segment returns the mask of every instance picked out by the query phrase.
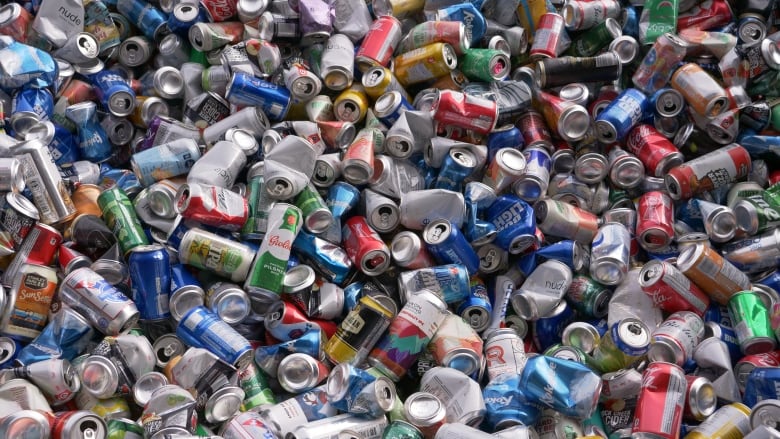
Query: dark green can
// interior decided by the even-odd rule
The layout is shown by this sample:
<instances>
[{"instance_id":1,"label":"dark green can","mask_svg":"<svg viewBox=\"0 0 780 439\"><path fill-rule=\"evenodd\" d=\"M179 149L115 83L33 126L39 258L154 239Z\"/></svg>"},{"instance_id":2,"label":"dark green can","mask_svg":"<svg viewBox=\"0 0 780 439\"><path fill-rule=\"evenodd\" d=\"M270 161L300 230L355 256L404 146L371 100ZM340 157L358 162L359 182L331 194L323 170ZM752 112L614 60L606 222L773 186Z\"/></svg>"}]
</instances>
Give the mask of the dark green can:
<instances>
[{"instance_id":1,"label":"dark green can","mask_svg":"<svg viewBox=\"0 0 780 439\"><path fill-rule=\"evenodd\" d=\"M117 238L120 248L125 255L131 250L136 247L149 244L139 219L136 213L132 202L123 190L119 186L114 186L101 193L98 197L97 202L102 212L102 217Z\"/></svg>"},{"instance_id":2,"label":"dark green can","mask_svg":"<svg viewBox=\"0 0 780 439\"><path fill-rule=\"evenodd\" d=\"M241 230L241 237L246 240L250 241L259 242L263 239L267 230L268 220L268 213L273 206L274 202L268 195L264 187L263 165L259 162L252 166L247 173L247 198L249 210L249 214L246 222Z\"/></svg>"},{"instance_id":3,"label":"dark green can","mask_svg":"<svg viewBox=\"0 0 780 439\"><path fill-rule=\"evenodd\" d=\"M465 76L472 80L477 80L485 82L491 82L497 80L502 80L507 77L511 68L509 57L506 53L500 50L476 48L466 50L463 55L459 60L458 67Z\"/></svg>"},{"instance_id":4,"label":"dark green can","mask_svg":"<svg viewBox=\"0 0 780 439\"><path fill-rule=\"evenodd\" d=\"M602 49L607 46L616 38L622 35L622 31L619 23L614 18L607 18L606 20L579 35L573 42L565 54L578 57L589 57L595 55Z\"/></svg>"},{"instance_id":5,"label":"dark green can","mask_svg":"<svg viewBox=\"0 0 780 439\"><path fill-rule=\"evenodd\" d=\"M423 439L423 434L414 425L402 420L395 420L386 428L381 439Z\"/></svg>"},{"instance_id":6,"label":"dark green can","mask_svg":"<svg viewBox=\"0 0 780 439\"><path fill-rule=\"evenodd\" d=\"M734 293L729 299L728 308L741 350L746 355L768 352L776 349L776 339L770 323L769 313L767 307L756 292L749 290Z\"/></svg>"},{"instance_id":7,"label":"dark green can","mask_svg":"<svg viewBox=\"0 0 780 439\"><path fill-rule=\"evenodd\" d=\"M575 309L580 313L593 318L600 318L606 316L608 309L608 304L611 297L611 291L604 286L589 277L589 276L579 274L574 276L571 285L566 293L566 297Z\"/></svg>"}]
</instances>

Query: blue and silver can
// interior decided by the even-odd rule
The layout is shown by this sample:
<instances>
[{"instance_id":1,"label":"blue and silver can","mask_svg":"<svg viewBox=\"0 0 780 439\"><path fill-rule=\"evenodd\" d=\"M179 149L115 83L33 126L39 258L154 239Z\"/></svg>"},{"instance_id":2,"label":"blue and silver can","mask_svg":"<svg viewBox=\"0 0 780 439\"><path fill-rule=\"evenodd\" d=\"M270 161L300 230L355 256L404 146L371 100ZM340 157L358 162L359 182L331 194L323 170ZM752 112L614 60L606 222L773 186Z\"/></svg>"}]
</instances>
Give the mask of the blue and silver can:
<instances>
[{"instance_id":1,"label":"blue and silver can","mask_svg":"<svg viewBox=\"0 0 780 439\"><path fill-rule=\"evenodd\" d=\"M467 38L472 42L480 41L487 31L487 21L476 5L465 1L464 3L452 5L437 11L436 16L436 20L441 21L458 21L464 24Z\"/></svg>"},{"instance_id":2,"label":"blue and silver can","mask_svg":"<svg viewBox=\"0 0 780 439\"><path fill-rule=\"evenodd\" d=\"M154 6L142 0L118 0L116 4L117 11L125 17L148 38L152 40L159 40L163 35L166 28L165 26L167 21L165 14Z\"/></svg>"},{"instance_id":3,"label":"blue and silver can","mask_svg":"<svg viewBox=\"0 0 780 439\"><path fill-rule=\"evenodd\" d=\"M302 260L316 269L326 280L337 284L341 284L348 278L353 266L347 254L342 248L301 229L293 243L293 250L298 253Z\"/></svg>"},{"instance_id":4,"label":"blue and silver can","mask_svg":"<svg viewBox=\"0 0 780 439\"><path fill-rule=\"evenodd\" d=\"M189 30L195 23L202 22L204 23L209 21L206 10L195 3L181 2L174 7L172 12L168 15L167 26L169 31L183 38L189 38Z\"/></svg>"},{"instance_id":5,"label":"blue and silver can","mask_svg":"<svg viewBox=\"0 0 780 439\"><path fill-rule=\"evenodd\" d=\"M0 337L0 369L12 368L14 361L22 347L21 343L8 337Z\"/></svg>"},{"instance_id":6,"label":"blue and silver can","mask_svg":"<svg viewBox=\"0 0 780 439\"><path fill-rule=\"evenodd\" d=\"M469 323L474 330L481 333L488 328L492 312L492 307L485 283L480 278L473 276L470 281L470 293L466 299L459 303L456 309L456 313Z\"/></svg>"},{"instance_id":7,"label":"blue and silver can","mask_svg":"<svg viewBox=\"0 0 780 439\"><path fill-rule=\"evenodd\" d=\"M74 123L78 128L78 145L79 155L83 158L97 163L105 161L111 157L113 150L107 134L102 126L99 124L97 116L97 106L94 102L88 101L68 106L65 111L66 117Z\"/></svg>"},{"instance_id":8,"label":"blue and silver can","mask_svg":"<svg viewBox=\"0 0 780 439\"><path fill-rule=\"evenodd\" d=\"M540 355L528 359L521 377L525 392L529 400L558 411L564 415L580 418L588 418L596 410L601 392L602 382L601 377L593 372L586 365L572 361Z\"/></svg>"},{"instance_id":9,"label":"blue and silver can","mask_svg":"<svg viewBox=\"0 0 780 439\"><path fill-rule=\"evenodd\" d=\"M284 119L291 105L291 96L289 90L283 87L263 80L245 73L238 72L233 74L227 86L225 97L229 102L239 105L248 105L260 107L269 119L278 121Z\"/></svg>"},{"instance_id":10,"label":"blue and silver can","mask_svg":"<svg viewBox=\"0 0 780 439\"><path fill-rule=\"evenodd\" d=\"M382 415L391 409L395 401L395 385L386 377L374 375L365 370L357 368L348 363L340 363L331 371L327 381L326 388L328 400L333 407L344 412L366 415L374 417Z\"/></svg>"},{"instance_id":11,"label":"blue and silver can","mask_svg":"<svg viewBox=\"0 0 780 439\"><path fill-rule=\"evenodd\" d=\"M598 115L595 120L595 127L597 132L598 140L605 144L609 144L624 139L633 126L639 123L643 118L647 110L649 100L640 90L633 88L627 88Z\"/></svg>"},{"instance_id":12,"label":"blue and silver can","mask_svg":"<svg viewBox=\"0 0 780 439\"><path fill-rule=\"evenodd\" d=\"M560 261L569 266L574 272L580 272L587 267L589 260L589 255L586 248L582 244L572 240L561 240L561 241L548 245L536 251L536 255L548 259L552 259Z\"/></svg>"},{"instance_id":13,"label":"blue and silver can","mask_svg":"<svg viewBox=\"0 0 780 439\"><path fill-rule=\"evenodd\" d=\"M146 187L158 181L187 173L201 156L199 147L195 140L183 138L159 145L132 155L130 162L133 172L141 184Z\"/></svg>"},{"instance_id":14,"label":"blue and silver can","mask_svg":"<svg viewBox=\"0 0 780 439\"><path fill-rule=\"evenodd\" d=\"M449 150L443 161L433 188L440 189L446 189L459 192L462 192L463 181L474 172L477 166L477 159L474 153L465 148L456 147Z\"/></svg>"},{"instance_id":15,"label":"blue and silver can","mask_svg":"<svg viewBox=\"0 0 780 439\"><path fill-rule=\"evenodd\" d=\"M399 294L407 300L411 296L420 291L432 291L442 298L447 304L456 304L466 299L470 292L469 274L465 266L456 264L450 264L402 272L398 277Z\"/></svg>"},{"instance_id":16,"label":"blue and silver can","mask_svg":"<svg viewBox=\"0 0 780 439\"><path fill-rule=\"evenodd\" d=\"M135 93L128 83L126 79L120 75L117 71L109 70L103 70L88 76L93 85L96 95L105 109L115 116L120 117L128 116L133 113L136 103L136 97Z\"/></svg>"},{"instance_id":17,"label":"blue and silver can","mask_svg":"<svg viewBox=\"0 0 780 439\"><path fill-rule=\"evenodd\" d=\"M526 145L521 130L513 125L507 125L505 126L496 128L488 136L486 144L488 150L487 163L491 163L496 153L499 149L508 147L510 148L521 149Z\"/></svg>"},{"instance_id":18,"label":"blue and silver can","mask_svg":"<svg viewBox=\"0 0 780 439\"><path fill-rule=\"evenodd\" d=\"M534 341L539 349L543 351L557 343L561 343L564 329L575 320L575 311L566 300L562 300L549 315L541 318L533 322L532 329Z\"/></svg>"},{"instance_id":19,"label":"blue and silver can","mask_svg":"<svg viewBox=\"0 0 780 439\"><path fill-rule=\"evenodd\" d=\"M38 88L26 87L17 91L13 96L11 104L10 126L14 133L19 137L23 137L29 131L32 126L41 121L51 120L54 108L54 100L52 95L46 88Z\"/></svg>"},{"instance_id":20,"label":"blue and silver can","mask_svg":"<svg viewBox=\"0 0 780 439\"><path fill-rule=\"evenodd\" d=\"M165 319L171 316L169 308L169 300L171 289L171 271L169 255L166 249L157 243L133 248L128 257L128 266L130 274L134 303L138 306L141 320L152 320Z\"/></svg>"},{"instance_id":21,"label":"blue and silver can","mask_svg":"<svg viewBox=\"0 0 780 439\"><path fill-rule=\"evenodd\" d=\"M376 100L374 108L374 114L385 126L390 127L394 125L400 118L401 114L407 110L414 111L415 109L400 92L392 90L385 93Z\"/></svg>"},{"instance_id":22,"label":"blue and silver can","mask_svg":"<svg viewBox=\"0 0 780 439\"><path fill-rule=\"evenodd\" d=\"M780 399L780 368L776 367L757 367L751 371L747 378L743 399L743 403L752 408L758 402L769 399Z\"/></svg>"},{"instance_id":23,"label":"blue and silver can","mask_svg":"<svg viewBox=\"0 0 780 439\"><path fill-rule=\"evenodd\" d=\"M52 358L61 358L71 361L86 349L87 345L94 335L94 330L88 321L79 313L68 307L62 307L50 320L39 335L17 353L15 363L21 365L26 365Z\"/></svg>"},{"instance_id":24,"label":"blue and silver can","mask_svg":"<svg viewBox=\"0 0 780 439\"><path fill-rule=\"evenodd\" d=\"M487 210L487 220L496 227L497 233L494 243L512 254L521 253L537 243L536 233L536 221L533 209L525 201L514 195L500 195Z\"/></svg>"},{"instance_id":25,"label":"blue and silver can","mask_svg":"<svg viewBox=\"0 0 780 439\"><path fill-rule=\"evenodd\" d=\"M542 410L540 406L531 402L525 394L524 387L519 374L513 373L505 373L490 380L483 390L483 396L486 407L485 422L493 430L502 430L508 426L518 424L533 425L541 418Z\"/></svg>"},{"instance_id":26,"label":"blue and silver can","mask_svg":"<svg viewBox=\"0 0 780 439\"><path fill-rule=\"evenodd\" d=\"M62 166L63 164L76 162L82 158L79 152L79 146L74 135L69 130L58 123L54 123L54 136L48 146L50 152L55 162L58 166Z\"/></svg>"},{"instance_id":27,"label":"blue and silver can","mask_svg":"<svg viewBox=\"0 0 780 439\"><path fill-rule=\"evenodd\" d=\"M239 368L253 359L253 350L248 340L204 306L199 306L192 309L183 316L176 330L176 335L187 345L206 349L218 356L222 360Z\"/></svg>"},{"instance_id":28,"label":"blue and silver can","mask_svg":"<svg viewBox=\"0 0 780 439\"><path fill-rule=\"evenodd\" d=\"M546 194L549 184L552 165L551 157L547 150L539 146L529 146L523 152L526 162L525 170L522 176L512 184L512 191L519 197L528 202L534 202Z\"/></svg>"},{"instance_id":29,"label":"blue and silver can","mask_svg":"<svg viewBox=\"0 0 780 439\"><path fill-rule=\"evenodd\" d=\"M428 224L424 230L422 238L425 243L428 250L440 263L447 264L459 264L465 266L469 273L475 274L479 271L480 262L477 254L466 239L464 235L446 219L439 219Z\"/></svg>"}]
</instances>

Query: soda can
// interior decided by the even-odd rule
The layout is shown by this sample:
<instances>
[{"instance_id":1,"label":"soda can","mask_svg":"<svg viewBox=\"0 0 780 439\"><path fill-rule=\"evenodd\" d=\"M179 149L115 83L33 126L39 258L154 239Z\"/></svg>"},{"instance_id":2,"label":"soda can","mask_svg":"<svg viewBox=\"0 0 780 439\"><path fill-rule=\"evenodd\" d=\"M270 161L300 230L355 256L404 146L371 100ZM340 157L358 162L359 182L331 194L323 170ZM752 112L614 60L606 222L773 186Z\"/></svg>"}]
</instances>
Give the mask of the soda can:
<instances>
[{"instance_id":1,"label":"soda can","mask_svg":"<svg viewBox=\"0 0 780 439\"><path fill-rule=\"evenodd\" d=\"M436 362L443 366L454 368L468 375L478 372L483 362L483 341L471 325L457 314L448 314L429 343Z\"/></svg>"},{"instance_id":2,"label":"soda can","mask_svg":"<svg viewBox=\"0 0 780 439\"><path fill-rule=\"evenodd\" d=\"M361 82L367 95L375 100L387 92L396 91L400 93L408 101L412 101L404 88L399 83L397 79L390 69L380 66L375 66L367 70L363 75Z\"/></svg>"},{"instance_id":3,"label":"soda can","mask_svg":"<svg viewBox=\"0 0 780 439\"><path fill-rule=\"evenodd\" d=\"M596 117L595 124L600 141L607 144L624 139L628 134L632 127L636 125L643 117L646 110L648 99L643 93L636 89L629 88L625 90Z\"/></svg>"},{"instance_id":4,"label":"soda can","mask_svg":"<svg viewBox=\"0 0 780 439\"><path fill-rule=\"evenodd\" d=\"M450 44L455 50L458 55L462 55L470 47L471 41L462 22L456 21L427 21L414 26L401 40L398 45L397 50L400 54L437 42L442 42Z\"/></svg>"},{"instance_id":5,"label":"soda can","mask_svg":"<svg viewBox=\"0 0 780 439\"><path fill-rule=\"evenodd\" d=\"M477 382L458 370L452 368L436 366L426 371L421 378L419 391L431 394L437 398L445 405L447 422L460 422L470 425L479 425L485 417L486 407L482 392Z\"/></svg>"},{"instance_id":6,"label":"soda can","mask_svg":"<svg viewBox=\"0 0 780 439\"><path fill-rule=\"evenodd\" d=\"M601 226L593 240L591 254L590 273L594 280L606 285L615 285L620 284L627 274L628 268L630 248L630 234L623 224L611 222Z\"/></svg>"},{"instance_id":7,"label":"soda can","mask_svg":"<svg viewBox=\"0 0 780 439\"><path fill-rule=\"evenodd\" d=\"M381 15L372 24L357 51L354 58L358 68L361 72L365 72L370 68L376 66L383 66L387 67L396 48L399 44L403 35L400 21L392 15Z\"/></svg>"},{"instance_id":8,"label":"soda can","mask_svg":"<svg viewBox=\"0 0 780 439\"><path fill-rule=\"evenodd\" d=\"M672 142L658 132L653 126L645 124L639 124L632 128L625 141L626 148L640 159L647 169L648 174L661 177L667 174L669 170L682 164L684 160L683 156Z\"/></svg>"},{"instance_id":9,"label":"soda can","mask_svg":"<svg viewBox=\"0 0 780 439\"><path fill-rule=\"evenodd\" d=\"M732 295L728 300L729 313L733 320L741 350L746 355L768 352L776 348L776 341L771 327L769 323L769 314L766 306L754 291L741 291Z\"/></svg>"},{"instance_id":10,"label":"soda can","mask_svg":"<svg viewBox=\"0 0 780 439\"><path fill-rule=\"evenodd\" d=\"M609 18L616 19L620 16L621 8L619 2L612 0L601 1L598 5L587 2L574 0L566 3L563 8L562 13L564 19L568 30L582 30L591 28L604 21Z\"/></svg>"},{"instance_id":11,"label":"soda can","mask_svg":"<svg viewBox=\"0 0 780 439\"><path fill-rule=\"evenodd\" d=\"M699 114L708 117L713 117L717 116L725 111L729 108L728 98L723 88L704 70L696 64L692 63L687 63L677 69L670 79L670 85L676 90L681 93L690 107Z\"/></svg>"},{"instance_id":12,"label":"soda can","mask_svg":"<svg viewBox=\"0 0 780 439\"><path fill-rule=\"evenodd\" d=\"M402 54L395 58L394 63L394 73L399 83L406 87L412 85L436 79L448 75L451 71L457 67L458 59L453 47L446 43L433 43L431 44Z\"/></svg>"},{"instance_id":13,"label":"soda can","mask_svg":"<svg viewBox=\"0 0 780 439\"><path fill-rule=\"evenodd\" d=\"M23 7L18 4L10 3L0 8L0 33L13 37L15 41L26 44L28 31L33 20L34 16Z\"/></svg>"},{"instance_id":14,"label":"soda can","mask_svg":"<svg viewBox=\"0 0 780 439\"><path fill-rule=\"evenodd\" d=\"M126 79L116 72L111 70L103 70L94 74L89 77L93 85L98 98L104 107L117 117L122 117L130 115L134 110L136 101L135 93L129 85Z\"/></svg>"},{"instance_id":15,"label":"soda can","mask_svg":"<svg viewBox=\"0 0 780 439\"><path fill-rule=\"evenodd\" d=\"M485 357L487 361L487 372L490 380L494 379L500 375L505 374L521 374L525 366L527 358L522 340L513 329L508 329L504 328L495 330L490 333L485 343Z\"/></svg>"},{"instance_id":16,"label":"soda can","mask_svg":"<svg viewBox=\"0 0 780 439\"><path fill-rule=\"evenodd\" d=\"M235 104L256 106L260 107L269 118L273 120L279 120L284 119L289 109L291 100L290 93L286 88L278 86L248 74L238 72L233 74L227 86L227 90L225 96L228 101Z\"/></svg>"},{"instance_id":17,"label":"soda can","mask_svg":"<svg viewBox=\"0 0 780 439\"><path fill-rule=\"evenodd\" d=\"M771 205L766 201L765 196L761 193L742 197L733 205L733 209L736 216L738 228L751 236L769 229L773 229L780 224L780 213Z\"/></svg>"},{"instance_id":18,"label":"soda can","mask_svg":"<svg viewBox=\"0 0 780 439\"><path fill-rule=\"evenodd\" d=\"M73 411L63 411L47 415L51 429L52 438L66 439L82 437L94 437L96 438L107 437L108 432L105 420L93 412L86 410L77 410Z\"/></svg>"},{"instance_id":19,"label":"soda can","mask_svg":"<svg viewBox=\"0 0 780 439\"><path fill-rule=\"evenodd\" d=\"M700 317L691 311L678 311L669 316L660 326L653 331L650 345L647 355L650 362L664 362L673 363L681 366L691 359L695 348L702 340L704 336L704 323Z\"/></svg>"},{"instance_id":20,"label":"soda can","mask_svg":"<svg viewBox=\"0 0 780 439\"><path fill-rule=\"evenodd\" d=\"M387 270L391 262L389 250L379 236L368 224L364 216L354 216L345 222L342 232L342 240L344 247L352 262L357 265L362 272L370 276L375 276L382 273Z\"/></svg>"},{"instance_id":21,"label":"soda can","mask_svg":"<svg viewBox=\"0 0 780 439\"><path fill-rule=\"evenodd\" d=\"M56 273L50 268L45 266L29 264L23 264L15 274L15 278L5 302L6 314L0 321L0 334L24 341L29 341L40 335L45 326L49 310L57 285Z\"/></svg>"},{"instance_id":22,"label":"soda can","mask_svg":"<svg viewBox=\"0 0 780 439\"><path fill-rule=\"evenodd\" d=\"M750 281L746 274L739 270L732 264L719 255L714 249L700 243L692 246L685 247L678 256L676 264L682 273L698 285L714 300L722 305L727 304L730 298L735 292L750 290Z\"/></svg>"},{"instance_id":23,"label":"soda can","mask_svg":"<svg viewBox=\"0 0 780 439\"><path fill-rule=\"evenodd\" d=\"M554 260L547 260L535 268L510 298L512 306L517 315L524 319L533 321L547 316L552 312L562 299L572 282L572 273L570 268L560 261Z\"/></svg>"},{"instance_id":24,"label":"soda can","mask_svg":"<svg viewBox=\"0 0 780 439\"><path fill-rule=\"evenodd\" d=\"M19 251L27 235L32 231L40 217L37 209L29 200L18 193L12 192L8 192L0 198L0 227L10 240L15 250Z\"/></svg>"},{"instance_id":25,"label":"soda can","mask_svg":"<svg viewBox=\"0 0 780 439\"><path fill-rule=\"evenodd\" d=\"M265 419L258 413L254 411L246 411L232 417L223 424L219 432L221 437L230 438L246 438L271 439L276 437L270 427L265 423Z\"/></svg>"},{"instance_id":26,"label":"soda can","mask_svg":"<svg viewBox=\"0 0 780 439\"><path fill-rule=\"evenodd\" d=\"M143 438L144 431L140 424L131 420L123 418L110 418L105 421L107 430L108 437L120 439L138 439Z\"/></svg>"},{"instance_id":27,"label":"soda can","mask_svg":"<svg viewBox=\"0 0 780 439\"><path fill-rule=\"evenodd\" d=\"M255 251L248 246L198 228L193 228L186 231L178 246L179 260L183 263L201 269L208 270L227 278L234 282L242 281L246 278L255 255Z\"/></svg>"},{"instance_id":28,"label":"soda can","mask_svg":"<svg viewBox=\"0 0 780 439\"><path fill-rule=\"evenodd\" d=\"M685 437L691 439L702 439L706 438L719 439L723 439L730 436L740 436L745 437L751 430L750 419L751 413L751 409L744 404L737 402L722 407L706 419L698 426L689 432Z\"/></svg>"},{"instance_id":29,"label":"soda can","mask_svg":"<svg viewBox=\"0 0 780 439\"><path fill-rule=\"evenodd\" d=\"M175 197L175 204L176 212L186 219L191 219L205 225L209 225L232 231L240 230L246 222L249 214L247 201L244 197L230 190L221 187L204 185L196 183L185 184L179 187Z\"/></svg>"},{"instance_id":30,"label":"soda can","mask_svg":"<svg viewBox=\"0 0 780 439\"><path fill-rule=\"evenodd\" d=\"M682 421L687 385L683 369L673 363L654 362L649 364L642 377L642 386L637 403L635 421L631 431L633 435L652 435L652 437L671 439L679 437L679 429ZM657 407L665 407L664 411L659 411Z\"/></svg>"},{"instance_id":31,"label":"soda can","mask_svg":"<svg viewBox=\"0 0 780 439\"><path fill-rule=\"evenodd\" d=\"M672 33L665 33L657 38L647 53L631 79L636 88L649 95L666 86L673 73L678 63L682 61L686 54L689 44L684 40Z\"/></svg>"},{"instance_id":32,"label":"soda can","mask_svg":"<svg viewBox=\"0 0 780 439\"><path fill-rule=\"evenodd\" d=\"M371 417L362 416L349 413L345 413L310 422L300 425L285 436L294 439L314 439L339 438L344 437L348 439L356 438L377 439L381 438L380 434L388 425L387 416Z\"/></svg>"},{"instance_id":33,"label":"soda can","mask_svg":"<svg viewBox=\"0 0 780 439\"><path fill-rule=\"evenodd\" d=\"M191 346L207 349L222 360L239 368L243 367L245 363L251 361L253 354L252 348L247 340L226 323L221 320L218 316L203 306L199 306L192 309L183 316L177 327L176 334L182 341Z\"/></svg>"},{"instance_id":34,"label":"soda can","mask_svg":"<svg viewBox=\"0 0 780 439\"><path fill-rule=\"evenodd\" d=\"M369 189L364 189L362 195L359 208L361 213L365 216L369 225L375 230L380 233L389 233L396 229L400 220L398 208L394 201Z\"/></svg>"},{"instance_id":35,"label":"soda can","mask_svg":"<svg viewBox=\"0 0 780 439\"><path fill-rule=\"evenodd\" d=\"M534 204L533 208L536 217L537 225L546 235L557 236L562 238L569 239L585 244L592 243L599 229L599 218L595 215L584 209L559 201L547 198L539 200Z\"/></svg>"},{"instance_id":36,"label":"soda can","mask_svg":"<svg viewBox=\"0 0 780 439\"><path fill-rule=\"evenodd\" d=\"M449 264L461 264L467 269L469 273L476 273L479 268L479 258L461 233L456 229L445 219L430 222L423 232L423 239L429 252L438 260L442 263Z\"/></svg>"},{"instance_id":37,"label":"soda can","mask_svg":"<svg viewBox=\"0 0 780 439\"><path fill-rule=\"evenodd\" d=\"M700 156L681 165L671 169L664 179L667 191L673 200L685 199L690 198L698 193L715 189L729 184L748 175L751 168L751 160L747 150L738 144L732 144Z\"/></svg>"},{"instance_id":38,"label":"soda can","mask_svg":"<svg viewBox=\"0 0 780 439\"><path fill-rule=\"evenodd\" d=\"M674 229L673 225L674 219L673 205L669 196L662 192L658 191L652 191L644 194L639 198L638 214L639 220L636 227L636 233L639 243L645 250L652 251L656 251L667 247L671 243L674 236Z\"/></svg>"},{"instance_id":39,"label":"soda can","mask_svg":"<svg viewBox=\"0 0 780 439\"><path fill-rule=\"evenodd\" d=\"M589 277L581 274L574 274L571 284L566 292L566 297L576 310L585 315L595 318L602 318L607 315L609 299L611 298L611 291Z\"/></svg>"},{"instance_id":40,"label":"soda can","mask_svg":"<svg viewBox=\"0 0 780 439\"><path fill-rule=\"evenodd\" d=\"M688 311L693 312L702 317L710 304L710 299L697 285L693 283L671 263L658 260L652 260L645 263L639 275L639 284L643 292L653 298L653 303L666 312Z\"/></svg>"},{"instance_id":41,"label":"soda can","mask_svg":"<svg viewBox=\"0 0 780 439\"><path fill-rule=\"evenodd\" d=\"M561 15L556 13L546 12L539 17L534 34L532 45L529 51L532 60L543 58L556 58L568 48L570 41L565 30L565 20Z\"/></svg>"}]
</instances>

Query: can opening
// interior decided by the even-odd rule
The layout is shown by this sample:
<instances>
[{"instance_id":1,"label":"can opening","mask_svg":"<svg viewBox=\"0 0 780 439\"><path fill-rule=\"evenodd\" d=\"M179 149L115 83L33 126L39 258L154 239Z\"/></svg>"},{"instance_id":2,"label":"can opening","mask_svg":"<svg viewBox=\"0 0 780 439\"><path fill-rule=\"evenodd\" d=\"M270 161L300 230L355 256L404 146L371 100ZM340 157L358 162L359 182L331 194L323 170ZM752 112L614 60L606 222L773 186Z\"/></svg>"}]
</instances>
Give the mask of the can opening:
<instances>
[{"instance_id":1,"label":"can opening","mask_svg":"<svg viewBox=\"0 0 780 439\"><path fill-rule=\"evenodd\" d=\"M95 432L97 431L98 427L96 422L90 419L82 422L79 426L79 430L81 431L84 438L92 438L96 437Z\"/></svg>"},{"instance_id":2,"label":"can opening","mask_svg":"<svg viewBox=\"0 0 780 439\"><path fill-rule=\"evenodd\" d=\"M387 206L381 206L377 211L381 218L382 218L382 222L389 222L389 217L393 215L393 210L391 207Z\"/></svg>"}]
</instances>

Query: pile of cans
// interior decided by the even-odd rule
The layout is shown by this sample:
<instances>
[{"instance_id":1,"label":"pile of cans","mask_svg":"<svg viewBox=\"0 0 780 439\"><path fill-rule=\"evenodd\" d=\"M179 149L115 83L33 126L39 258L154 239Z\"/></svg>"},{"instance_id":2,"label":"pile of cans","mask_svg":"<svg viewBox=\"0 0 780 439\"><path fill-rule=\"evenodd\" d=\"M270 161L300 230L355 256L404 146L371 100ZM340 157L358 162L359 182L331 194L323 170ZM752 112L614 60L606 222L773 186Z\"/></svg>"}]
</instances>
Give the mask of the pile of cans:
<instances>
[{"instance_id":1,"label":"pile of cans","mask_svg":"<svg viewBox=\"0 0 780 439\"><path fill-rule=\"evenodd\" d=\"M780 438L780 159L780 16L772 0L552 0L21 0L0 6L0 193L0 438L109 439L217 438L340 439L619 438L752 439Z\"/></svg>"}]
</instances>

